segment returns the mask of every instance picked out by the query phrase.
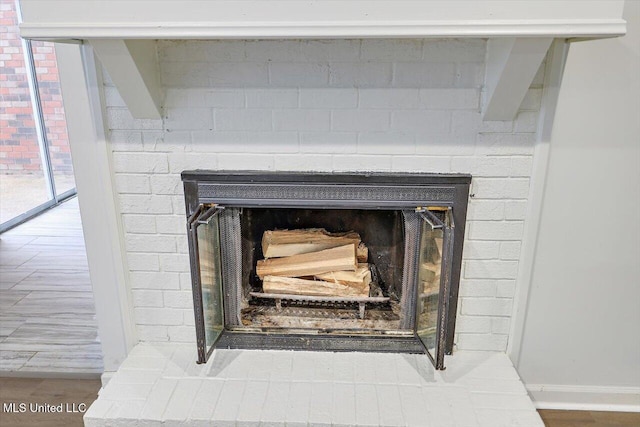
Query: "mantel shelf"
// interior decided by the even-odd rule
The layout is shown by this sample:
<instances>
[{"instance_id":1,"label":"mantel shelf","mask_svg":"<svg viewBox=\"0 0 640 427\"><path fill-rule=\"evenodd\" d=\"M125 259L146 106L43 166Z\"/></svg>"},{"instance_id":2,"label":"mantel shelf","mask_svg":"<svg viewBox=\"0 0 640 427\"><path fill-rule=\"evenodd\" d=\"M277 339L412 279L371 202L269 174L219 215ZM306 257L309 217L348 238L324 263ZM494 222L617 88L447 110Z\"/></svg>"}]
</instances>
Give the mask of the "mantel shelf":
<instances>
[{"instance_id":1,"label":"mantel shelf","mask_svg":"<svg viewBox=\"0 0 640 427\"><path fill-rule=\"evenodd\" d=\"M512 2L490 0L476 1L452 1L432 0L418 1L396 0L364 1L360 0L274 1L247 0L243 1L214 0L206 2L193 0L175 1L121 0L22 0L23 21L20 34L26 38L55 40L74 39L226 39L322 38L450 38L469 37L482 38L505 37L599 38L625 35L627 25L622 18L623 0L572 1L563 0L547 1L527 0Z\"/></svg>"}]
</instances>

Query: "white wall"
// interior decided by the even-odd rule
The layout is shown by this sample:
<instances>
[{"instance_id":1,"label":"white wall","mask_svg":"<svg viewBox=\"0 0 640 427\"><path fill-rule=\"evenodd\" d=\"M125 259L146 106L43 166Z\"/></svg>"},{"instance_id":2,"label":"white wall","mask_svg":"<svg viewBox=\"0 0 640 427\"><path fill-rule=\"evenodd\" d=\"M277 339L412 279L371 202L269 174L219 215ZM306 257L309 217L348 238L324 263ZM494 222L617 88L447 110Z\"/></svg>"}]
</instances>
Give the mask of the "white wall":
<instances>
[{"instance_id":1,"label":"white wall","mask_svg":"<svg viewBox=\"0 0 640 427\"><path fill-rule=\"evenodd\" d=\"M162 84L167 90L163 120L134 120L113 85L105 87L114 177L124 229L128 267L138 334L143 341L180 341L195 344L183 196L179 173L186 169L328 171L466 172L474 175L468 215L456 341L459 349L504 351L507 344L517 276L542 89L543 72L537 75L514 122L482 122L479 110L486 48L484 39L453 40L162 41L158 43Z\"/></svg>"},{"instance_id":2,"label":"white wall","mask_svg":"<svg viewBox=\"0 0 640 427\"><path fill-rule=\"evenodd\" d=\"M599 390L593 387L640 387L640 2L632 1L625 4L625 18L628 22L628 33L625 37L571 45L560 94L551 144L550 160L531 290L520 359L517 367L524 381L535 390L540 385L558 385L557 390Z\"/></svg>"}]
</instances>

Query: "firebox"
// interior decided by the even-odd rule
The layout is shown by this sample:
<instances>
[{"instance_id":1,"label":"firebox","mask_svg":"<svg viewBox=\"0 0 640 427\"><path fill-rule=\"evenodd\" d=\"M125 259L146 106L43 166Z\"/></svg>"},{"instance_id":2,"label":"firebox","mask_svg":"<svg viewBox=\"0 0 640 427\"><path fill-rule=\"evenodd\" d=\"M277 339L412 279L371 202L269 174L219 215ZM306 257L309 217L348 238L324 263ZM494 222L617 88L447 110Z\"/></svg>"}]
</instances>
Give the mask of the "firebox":
<instances>
[{"instance_id":1,"label":"firebox","mask_svg":"<svg viewBox=\"0 0 640 427\"><path fill-rule=\"evenodd\" d=\"M444 355L452 353L467 205L471 176L463 174L389 174L369 173L335 174L197 171L183 171L196 333L199 363L205 363L214 348L273 349L426 353L437 369L444 369Z\"/></svg>"}]
</instances>

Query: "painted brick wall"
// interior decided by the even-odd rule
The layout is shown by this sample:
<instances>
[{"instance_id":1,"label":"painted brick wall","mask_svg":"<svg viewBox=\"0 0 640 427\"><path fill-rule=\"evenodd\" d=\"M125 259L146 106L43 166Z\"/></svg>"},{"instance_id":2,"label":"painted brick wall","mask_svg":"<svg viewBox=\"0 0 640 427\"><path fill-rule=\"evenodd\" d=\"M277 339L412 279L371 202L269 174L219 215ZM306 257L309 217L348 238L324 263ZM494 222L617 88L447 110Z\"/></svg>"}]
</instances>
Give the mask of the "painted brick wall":
<instances>
[{"instance_id":1,"label":"painted brick wall","mask_svg":"<svg viewBox=\"0 0 640 427\"><path fill-rule=\"evenodd\" d=\"M0 89L0 173L42 173L42 168L26 72L24 52L18 30L18 23L14 0L0 3L0 80L1 84ZM55 54L52 42L32 42L33 54L47 135L49 143L53 169L57 173L72 173L71 159Z\"/></svg>"},{"instance_id":2,"label":"painted brick wall","mask_svg":"<svg viewBox=\"0 0 640 427\"><path fill-rule=\"evenodd\" d=\"M479 112L486 46L483 40L346 40L338 41L168 41L158 43L162 83L167 89L164 120L133 120L114 87L107 80L105 89L115 178L124 228L131 286L140 338L149 341L194 341L193 321L183 196L179 173L186 169L313 171L464 172L474 175L465 248L456 341L458 348L502 351L506 349L525 216L543 73L539 72L514 122L482 122Z\"/></svg>"}]
</instances>

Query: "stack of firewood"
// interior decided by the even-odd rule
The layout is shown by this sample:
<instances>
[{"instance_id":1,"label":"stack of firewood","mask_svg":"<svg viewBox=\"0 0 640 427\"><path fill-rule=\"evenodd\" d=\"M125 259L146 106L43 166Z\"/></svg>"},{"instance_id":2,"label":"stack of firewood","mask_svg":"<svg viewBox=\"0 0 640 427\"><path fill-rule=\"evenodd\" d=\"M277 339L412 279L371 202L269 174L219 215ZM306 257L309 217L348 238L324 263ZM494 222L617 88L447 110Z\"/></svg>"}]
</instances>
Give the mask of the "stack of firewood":
<instances>
[{"instance_id":1,"label":"stack of firewood","mask_svg":"<svg viewBox=\"0 0 640 427\"><path fill-rule=\"evenodd\" d=\"M362 242L359 234L355 232L331 233L321 228L282 230L271 230L264 232L262 240L262 249L265 259L257 262L256 273L263 282L263 293L280 294L334 297L368 297L370 291L371 275L368 263L368 249Z\"/></svg>"}]
</instances>

